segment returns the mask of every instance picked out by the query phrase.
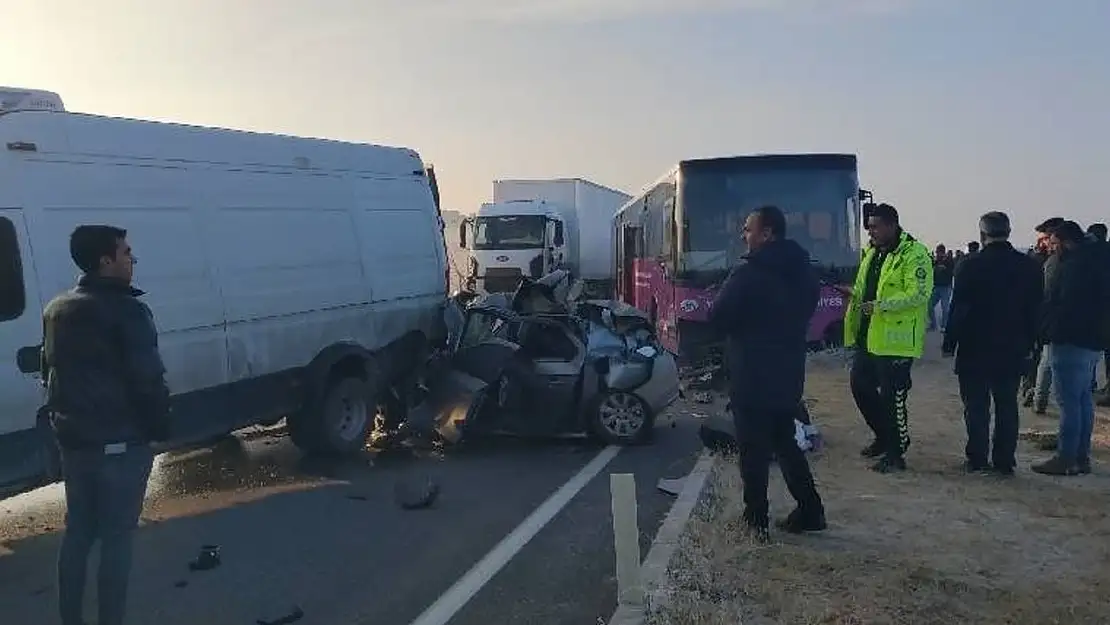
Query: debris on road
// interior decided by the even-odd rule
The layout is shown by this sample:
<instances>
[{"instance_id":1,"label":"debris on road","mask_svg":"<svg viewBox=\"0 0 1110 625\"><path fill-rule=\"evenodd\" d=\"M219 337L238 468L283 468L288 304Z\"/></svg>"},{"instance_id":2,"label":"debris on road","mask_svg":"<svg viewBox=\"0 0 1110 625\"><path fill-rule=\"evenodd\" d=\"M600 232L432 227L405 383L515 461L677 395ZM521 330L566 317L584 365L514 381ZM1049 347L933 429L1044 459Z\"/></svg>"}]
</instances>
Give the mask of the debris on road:
<instances>
[{"instance_id":1,"label":"debris on road","mask_svg":"<svg viewBox=\"0 0 1110 625\"><path fill-rule=\"evenodd\" d=\"M713 403L714 399L713 395L707 391L697 391L692 394L691 398L694 402L704 404L708 404Z\"/></svg>"},{"instance_id":2,"label":"debris on road","mask_svg":"<svg viewBox=\"0 0 1110 625\"><path fill-rule=\"evenodd\" d=\"M189 563L189 569L194 572L207 571L219 567L221 564L220 546L216 545L202 545L198 555L193 561Z\"/></svg>"},{"instance_id":3,"label":"debris on road","mask_svg":"<svg viewBox=\"0 0 1110 625\"><path fill-rule=\"evenodd\" d=\"M413 479L402 479L396 483L394 493L397 504L404 509L409 510L422 509L430 507L434 504L440 491L439 484L426 476Z\"/></svg>"},{"instance_id":4,"label":"debris on road","mask_svg":"<svg viewBox=\"0 0 1110 625\"><path fill-rule=\"evenodd\" d=\"M257 619L256 621L257 625L288 625L302 619L305 615L303 611L300 607L294 606L290 613L277 619L273 620Z\"/></svg>"},{"instance_id":5,"label":"debris on road","mask_svg":"<svg viewBox=\"0 0 1110 625\"><path fill-rule=\"evenodd\" d=\"M678 496L681 492L687 478L683 477L684 478L664 478L659 480L657 484L657 490L666 494L674 496Z\"/></svg>"}]
</instances>

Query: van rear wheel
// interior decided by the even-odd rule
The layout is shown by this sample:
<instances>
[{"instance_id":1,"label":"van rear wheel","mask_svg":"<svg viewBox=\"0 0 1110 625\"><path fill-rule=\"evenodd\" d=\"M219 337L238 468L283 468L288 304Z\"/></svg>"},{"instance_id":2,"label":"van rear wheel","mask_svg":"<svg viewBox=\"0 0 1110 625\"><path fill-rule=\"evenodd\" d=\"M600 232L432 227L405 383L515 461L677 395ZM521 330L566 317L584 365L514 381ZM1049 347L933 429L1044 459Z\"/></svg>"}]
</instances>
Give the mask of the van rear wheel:
<instances>
[{"instance_id":1,"label":"van rear wheel","mask_svg":"<svg viewBox=\"0 0 1110 625\"><path fill-rule=\"evenodd\" d=\"M364 448L373 426L378 404L368 383L360 377L348 375L332 379L318 399L293 419L290 425L290 434L295 444L308 453L339 455L354 453Z\"/></svg>"}]
</instances>

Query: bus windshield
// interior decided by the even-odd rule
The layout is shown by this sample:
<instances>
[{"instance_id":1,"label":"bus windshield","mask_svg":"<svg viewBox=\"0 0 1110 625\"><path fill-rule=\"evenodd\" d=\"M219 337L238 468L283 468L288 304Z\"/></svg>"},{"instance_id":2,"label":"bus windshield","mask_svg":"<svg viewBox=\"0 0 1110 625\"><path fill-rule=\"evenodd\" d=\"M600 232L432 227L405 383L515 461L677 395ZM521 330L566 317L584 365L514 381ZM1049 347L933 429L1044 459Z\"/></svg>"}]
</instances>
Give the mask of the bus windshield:
<instances>
[{"instance_id":1,"label":"bus windshield","mask_svg":"<svg viewBox=\"0 0 1110 625\"><path fill-rule=\"evenodd\" d=\"M475 219L475 231L473 248L477 250L492 250L531 249L543 247L546 223L545 217L538 215L522 215L518 216L480 216Z\"/></svg>"},{"instance_id":2,"label":"bus windshield","mask_svg":"<svg viewBox=\"0 0 1110 625\"><path fill-rule=\"evenodd\" d=\"M765 205L775 205L783 211L787 220L787 237L796 241L808 251L813 259L823 265L847 266L858 262L858 238L851 229L859 227L858 218L853 215L854 199L859 190L855 170L843 169L790 168L745 170L742 164L726 169L717 166L699 170L696 166L683 170L679 190L684 233L679 272L693 279L699 274L716 274L735 265L747 251L741 235L743 223L752 210Z\"/></svg>"}]
</instances>

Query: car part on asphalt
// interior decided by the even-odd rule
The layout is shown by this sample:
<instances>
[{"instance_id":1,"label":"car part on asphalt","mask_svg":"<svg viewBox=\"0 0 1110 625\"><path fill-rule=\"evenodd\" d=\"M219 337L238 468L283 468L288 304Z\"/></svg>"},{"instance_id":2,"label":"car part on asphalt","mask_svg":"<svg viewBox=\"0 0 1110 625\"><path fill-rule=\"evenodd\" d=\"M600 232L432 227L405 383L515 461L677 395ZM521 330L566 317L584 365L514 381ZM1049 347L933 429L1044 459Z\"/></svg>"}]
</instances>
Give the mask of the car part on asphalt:
<instances>
[{"instance_id":1,"label":"car part on asphalt","mask_svg":"<svg viewBox=\"0 0 1110 625\"><path fill-rule=\"evenodd\" d=\"M256 619L256 625L289 625L302 619L305 615L302 609L298 606L294 606L289 614L278 618L274 620Z\"/></svg>"},{"instance_id":2,"label":"car part on asphalt","mask_svg":"<svg viewBox=\"0 0 1110 625\"><path fill-rule=\"evenodd\" d=\"M437 482L426 476L402 478L395 485L394 494L396 503L404 509L409 510L423 509L433 506L441 490Z\"/></svg>"},{"instance_id":3,"label":"car part on asphalt","mask_svg":"<svg viewBox=\"0 0 1110 625\"><path fill-rule=\"evenodd\" d=\"M189 565L190 570L196 572L211 570L220 566L222 562L220 552L220 546L216 545L202 545L197 556Z\"/></svg>"}]
</instances>

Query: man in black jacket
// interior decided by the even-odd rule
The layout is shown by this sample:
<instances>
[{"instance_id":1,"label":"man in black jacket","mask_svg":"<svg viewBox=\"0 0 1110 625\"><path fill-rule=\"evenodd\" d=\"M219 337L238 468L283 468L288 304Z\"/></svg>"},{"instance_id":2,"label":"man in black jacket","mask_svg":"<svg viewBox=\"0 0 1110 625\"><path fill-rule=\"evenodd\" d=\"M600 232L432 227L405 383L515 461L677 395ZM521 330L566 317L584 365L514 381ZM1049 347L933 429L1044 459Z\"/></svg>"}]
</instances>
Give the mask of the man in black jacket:
<instances>
[{"instance_id":1,"label":"man in black jacket","mask_svg":"<svg viewBox=\"0 0 1110 625\"><path fill-rule=\"evenodd\" d=\"M169 392L164 379L165 370L158 351L157 334L150 309L137 298L143 293L131 286L134 260L124 230L107 225L77 226L70 238L71 257L83 273L75 288L54 298L44 309L43 377L47 390L47 407L62 454L67 510L66 527L59 556L58 589L62 625L80 625L89 553L96 540L101 544L98 577L99 625L122 625L124 617L131 564L132 536L140 515L154 456L150 442L168 439Z\"/></svg>"},{"instance_id":2,"label":"man in black jacket","mask_svg":"<svg viewBox=\"0 0 1110 625\"><path fill-rule=\"evenodd\" d=\"M1053 230L1052 241L1058 252L1057 273L1048 289L1042 312L1041 337L1049 344L1053 383L1057 402L1061 410L1057 452L1053 457L1032 467L1035 472L1051 475L1074 475L1090 472L1090 454L1094 415L1094 407L1091 384L1097 362L1110 342L1110 272L1107 255L1102 246L1087 244L1082 228L1073 221L1065 221Z\"/></svg>"},{"instance_id":3,"label":"man in black jacket","mask_svg":"<svg viewBox=\"0 0 1110 625\"><path fill-rule=\"evenodd\" d=\"M807 252L792 240L785 239L786 223L783 213L776 207L766 205L749 215L744 226L744 237L750 251L744 263L733 270L717 297L710 314L710 322L726 339L726 352L731 406L736 426L745 501L744 522L758 540L766 540L769 522L768 485L771 458L776 456L788 488L798 505L778 526L791 533L823 530L826 526L824 511L807 460L794 439L794 422L802 397L805 377L807 329L819 299L819 284Z\"/></svg>"},{"instance_id":4,"label":"man in black jacket","mask_svg":"<svg viewBox=\"0 0 1110 625\"><path fill-rule=\"evenodd\" d=\"M992 471L1004 475L1012 475L1016 464L1016 451L1019 426L1018 389L1022 374L1033 351L1038 327L1038 313L1042 295L1042 273L1037 261L1014 249L1008 240L1011 230L1008 216L1000 212L990 212L981 217L979 224L983 246L980 252L967 258L961 267L960 276L955 285L949 321L942 349L945 356L956 355L956 367L967 432L966 471L974 473ZM990 411L992 400L994 405L994 431L992 452Z\"/></svg>"}]
</instances>

